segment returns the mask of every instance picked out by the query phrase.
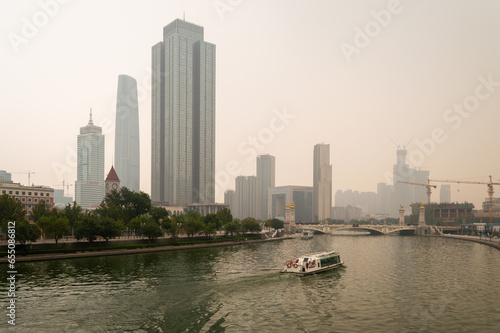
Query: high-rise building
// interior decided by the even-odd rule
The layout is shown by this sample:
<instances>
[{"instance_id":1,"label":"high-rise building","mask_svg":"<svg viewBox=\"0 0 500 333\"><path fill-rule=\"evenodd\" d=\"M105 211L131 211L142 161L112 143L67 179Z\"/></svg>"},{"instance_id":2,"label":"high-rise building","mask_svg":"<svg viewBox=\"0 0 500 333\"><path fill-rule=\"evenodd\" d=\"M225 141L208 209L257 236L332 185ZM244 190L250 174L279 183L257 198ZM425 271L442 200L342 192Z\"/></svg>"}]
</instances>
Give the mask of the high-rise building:
<instances>
[{"instance_id":1,"label":"high-rise building","mask_svg":"<svg viewBox=\"0 0 500 333\"><path fill-rule=\"evenodd\" d=\"M0 170L0 180L6 180L11 181L12 179L12 177L11 173L9 173L4 170Z\"/></svg>"},{"instance_id":2,"label":"high-rise building","mask_svg":"<svg viewBox=\"0 0 500 333\"><path fill-rule=\"evenodd\" d=\"M440 203L451 203L451 186L449 185L441 185L440 188Z\"/></svg>"},{"instance_id":3,"label":"high-rise building","mask_svg":"<svg viewBox=\"0 0 500 333\"><path fill-rule=\"evenodd\" d=\"M399 205L402 205L403 207L407 207L414 202L413 193L413 185L405 183L401 183L400 181L409 182L414 182L414 173L415 169L411 168L406 162L407 150L404 148L398 147L397 152L397 163L393 167L393 205L390 213L392 217L398 216Z\"/></svg>"},{"instance_id":4,"label":"high-rise building","mask_svg":"<svg viewBox=\"0 0 500 333\"><path fill-rule=\"evenodd\" d=\"M104 136L102 133L102 128L93 124L92 115L92 111L90 111L90 117L87 126L80 128L80 133L77 140L77 180L75 183L75 200L78 205L85 209L89 209L97 207L102 201L104 197Z\"/></svg>"},{"instance_id":5,"label":"high-rise building","mask_svg":"<svg viewBox=\"0 0 500 333\"><path fill-rule=\"evenodd\" d=\"M215 45L204 41L204 31L203 27L178 19L163 28L163 40L152 47L152 146L151 195L153 201L167 202L171 205L180 205L194 203L209 203L215 201Z\"/></svg>"},{"instance_id":6,"label":"high-rise building","mask_svg":"<svg viewBox=\"0 0 500 333\"><path fill-rule=\"evenodd\" d=\"M331 216L332 198L332 166L330 163L330 145L322 143L314 145L313 176L313 215L314 221L323 221Z\"/></svg>"},{"instance_id":7,"label":"high-rise building","mask_svg":"<svg viewBox=\"0 0 500 333\"><path fill-rule=\"evenodd\" d=\"M383 217L390 217L393 205L392 203L393 199L393 195L392 193L393 189L393 185L388 185L385 183L378 183L377 186L376 209L376 215Z\"/></svg>"},{"instance_id":8,"label":"high-rise building","mask_svg":"<svg viewBox=\"0 0 500 333\"><path fill-rule=\"evenodd\" d=\"M285 220L286 216L286 206L291 204L293 201L295 208L295 222L299 223L304 222L308 223L312 221L313 209L313 187L307 186L296 186L291 185L287 186L283 186L271 188L268 189L268 212L269 218L275 218Z\"/></svg>"},{"instance_id":9,"label":"high-rise building","mask_svg":"<svg viewBox=\"0 0 500 333\"><path fill-rule=\"evenodd\" d=\"M233 190L226 190L224 194L224 203L228 205L229 205L229 209L231 210L232 214L234 214L235 206L234 208L234 203L235 191Z\"/></svg>"},{"instance_id":10,"label":"high-rise building","mask_svg":"<svg viewBox=\"0 0 500 333\"><path fill-rule=\"evenodd\" d=\"M268 189L275 186L275 157L270 155L261 155L257 157L256 178L256 218L262 220L268 220Z\"/></svg>"},{"instance_id":11,"label":"high-rise building","mask_svg":"<svg viewBox=\"0 0 500 333\"><path fill-rule=\"evenodd\" d=\"M114 166L120 179L121 186L137 192L140 192L140 156L139 133L138 98L137 97L137 84L135 79L126 75L119 75L118 82L116 112L115 145Z\"/></svg>"},{"instance_id":12,"label":"high-rise building","mask_svg":"<svg viewBox=\"0 0 500 333\"><path fill-rule=\"evenodd\" d=\"M235 210L232 216L236 218L243 219L249 217L255 217L256 201L255 203L256 195L256 176L238 176L235 180L235 189L234 202Z\"/></svg>"}]
</instances>

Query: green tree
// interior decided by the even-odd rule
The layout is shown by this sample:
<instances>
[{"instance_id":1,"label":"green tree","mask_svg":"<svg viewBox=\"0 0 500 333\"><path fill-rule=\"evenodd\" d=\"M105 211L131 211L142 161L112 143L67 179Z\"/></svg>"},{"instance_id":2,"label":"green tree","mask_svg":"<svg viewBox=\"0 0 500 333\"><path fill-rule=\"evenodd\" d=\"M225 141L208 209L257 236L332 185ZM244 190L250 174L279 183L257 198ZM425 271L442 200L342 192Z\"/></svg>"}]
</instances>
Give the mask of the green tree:
<instances>
[{"instance_id":1,"label":"green tree","mask_svg":"<svg viewBox=\"0 0 500 333\"><path fill-rule=\"evenodd\" d=\"M269 226L274 229L283 229L284 227L284 222L281 220L274 218L270 220L270 224Z\"/></svg>"},{"instance_id":2,"label":"green tree","mask_svg":"<svg viewBox=\"0 0 500 333\"><path fill-rule=\"evenodd\" d=\"M127 227L132 219L150 212L151 208L151 200L148 194L143 192L137 192L129 190L127 187L123 187L118 191L114 190L107 194L96 211L97 214L103 217L109 217L116 220L122 220Z\"/></svg>"},{"instance_id":3,"label":"green tree","mask_svg":"<svg viewBox=\"0 0 500 333\"><path fill-rule=\"evenodd\" d=\"M163 236L163 231L158 223L155 222L153 218L149 217L145 217L143 222L141 226L141 232L143 236L146 236L151 242L151 239L155 239L160 237Z\"/></svg>"},{"instance_id":4,"label":"green tree","mask_svg":"<svg viewBox=\"0 0 500 333\"><path fill-rule=\"evenodd\" d=\"M200 215L197 211L190 211L182 217L183 223L182 221L182 226L188 236L188 237L192 237L196 234L200 233L203 229L204 225L202 221L202 217Z\"/></svg>"},{"instance_id":5,"label":"green tree","mask_svg":"<svg viewBox=\"0 0 500 333\"><path fill-rule=\"evenodd\" d=\"M46 202L43 199L35 205L32 209L30 217L35 223L38 223L39 219L43 217L46 217L52 215L51 211L48 207Z\"/></svg>"},{"instance_id":6,"label":"green tree","mask_svg":"<svg viewBox=\"0 0 500 333\"><path fill-rule=\"evenodd\" d=\"M231 237L235 234L239 234L239 233L241 230L241 223L239 219L235 219L230 222L229 222L224 225L224 229L226 236L228 233L232 236Z\"/></svg>"},{"instance_id":7,"label":"green tree","mask_svg":"<svg viewBox=\"0 0 500 333\"><path fill-rule=\"evenodd\" d=\"M96 217L90 214L86 214L76 223L75 230L75 237L77 240L86 239L92 244L99 234L99 226L96 220Z\"/></svg>"},{"instance_id":8,"label":"green tree","mask_svg":"<svg viewBox=\"0 0 500 333\"><path fill-rule=\"evenodd\" d=\"M46 236L47 238L47 233L46 229L49 225L52 222L50 221L56 217L53 216L40 216L36 222L36 225L40 228L41 232L41 234L45 240Z\"/></svg>"},{"instance_id":9,"label":"green tree","mask_svg":"<svg viewBox=\"0 0 500 333\"><path fill-rule=\"evenodd\" d=\"M132 231L133 231L136 236L140 234L141 230L141 226L143 222L144 224L144 217L142 216L136 216L138 217L134 217L126 226L128 228L129 232Z\"/></svg>"},{"instance_id":10,"label":"green tree","mask_svg":"<svg viewBox=\"0 0 500 333\"><path fill-rule=\"evenodd\" d=\"M218 221L219 224L218 225L223 227L227 224L233 221L233 218L231 212L228 208L223 208L216 213L216 217Z\"/></svg>"},{"instance_id":11,"label":"green tree","mask_svg":"<svg viewBox=\"0 0 500 333\"><path fill-rule=\"evenodd\" d=\"M212 235L216 235L217 231L221 228L222 224L218 219L217 220L216 214L208 214L201 218L203 219L202 220L204 225L202 231L205 236L209 237Z\"/></svg>"},{"instance_id":12,"label":"green tree","mask_svg":"<svg viewBox=\"0 0 500 333\"><path fill-rule=\"evenodd\" d=\"M65 217L48 216L50 217L42 217L41 220L46 219L43 223L45 232L51 237L54 238L57 247L58 241L59 240L70 232L71 228L68 219Z\"/></svg>"},{"instance_id":13,"label":"green tree","mask_svg":"<svg viewBox=\"0 0 500 333\"><path fill-rule=\"evenodd\" d=\"M74 235L74 232L75 224L83 217L82 208L81 206L77 205L75 201L74 200L72 205L68 203L64 208L62 212L62 215L67 218L70 224L71 228L71 234Z\"/></svg>"},{"instance_id":14,"label":"green tree","mask_svg":"<svg viewBox=\"0 0 500 333\"><path fill-rule=\"evenodd\" d=\"M99 217L97 220L98 229L99 231L99 235L105 239L106 243L107 244L110 238L114 238L120 236L123 230L124 230L124 226L122 222L118 220L118 221L108 217Z\"/></svg>"},{"instance_id":15,"label":"green tree","mask_svg":"<svg viewBox=\"0 0 500 333\"><path fill-rule=\"evenodd\" d=\"M175 239L178 235L180 230L175 218L175 216L173 219L169 219L165 224L162 224L162 226L165 225L164 230L169 234ZM167 224L169 225L167 228Z\"/></svg>"},{"instance_id":16,"label":"green tree","mask_svg":"<svg viewBox=\"0 0 500 333\"><path fill-rule=\"evenodd\" d=\"M12 221L18 223L22 221L26 220L26 212L22 203L21 202L6 194L0 196L0 226L5 236L7 235L6 231L8 222Z\"/></svg>"},{"instance_id":17,"label":"green tree","mask_svg":"<svg viewBox=\"0 0 500 333\"><path fill-rule=\"evenodd\" d=\"M259 232L261 231L261 227L259 223L253 218L251 217L246 217L241 223L242 230L245 232Z\"/></svg>"},{"instance_id":18,"label":"green tree","mask_svg":"<svg viewBox=\"0 0 500 333\"><path fill-rule=\"evenodd\" d=\"M26 220L16 221L16 240L22 245L25 250L26 248L26 243L36 242L39 237L41 236L41 232L39 227L35 224L30 223Z\"/></svg>"},{"instance_id":19,"label":"green tree","mask_svg":"<svg viewBox=\"0 0 500 333\"><path fill-rule=\"evenodd\" d=\"M163 207L151 206L150 213L151 217L158 223L165 219L168 219L169 215L168 211Z\"/></svg>"},{"instance_id":20,"label":"green tree","mask_svg":"<svg viewBox=\"0 0 500 333\"><path fill-rule=\"evenodd\" d=\"M116 220L120 220L125 221L125 225L131 220L126 219L124 206L126 204L120 192L121 191L113 190L111 192L107 193L100 205L95 211L98 216L110 218Z\"/></svg>"}]
</instances>

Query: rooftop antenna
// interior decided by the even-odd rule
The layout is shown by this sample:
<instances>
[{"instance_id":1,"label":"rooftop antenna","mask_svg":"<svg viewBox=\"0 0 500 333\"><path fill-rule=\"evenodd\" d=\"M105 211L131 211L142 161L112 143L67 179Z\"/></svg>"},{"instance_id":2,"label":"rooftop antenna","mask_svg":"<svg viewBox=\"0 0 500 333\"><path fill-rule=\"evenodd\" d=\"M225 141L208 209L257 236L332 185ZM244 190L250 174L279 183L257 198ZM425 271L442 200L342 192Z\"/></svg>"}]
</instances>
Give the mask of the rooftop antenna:
<instances>
[{"instance_id":1,"label":"rooftop antenna","mask_svg":"<svg viewBox=\"0 0 500 333\"><path fill-rule=\"evenodd\" d=\"M89 124L93 125L92 114L92 108L90 108L90 113Z\"/></svg>"},{"instance_id":2,"label":"rooftop antenna","mask_svg":"<svg viewBox=\"0 0 500 333\"><path fill-rule=\"evenodd\" d=\"M183 13L183 19L185 22L185 10Z\"/></svg>"}]
</instances>

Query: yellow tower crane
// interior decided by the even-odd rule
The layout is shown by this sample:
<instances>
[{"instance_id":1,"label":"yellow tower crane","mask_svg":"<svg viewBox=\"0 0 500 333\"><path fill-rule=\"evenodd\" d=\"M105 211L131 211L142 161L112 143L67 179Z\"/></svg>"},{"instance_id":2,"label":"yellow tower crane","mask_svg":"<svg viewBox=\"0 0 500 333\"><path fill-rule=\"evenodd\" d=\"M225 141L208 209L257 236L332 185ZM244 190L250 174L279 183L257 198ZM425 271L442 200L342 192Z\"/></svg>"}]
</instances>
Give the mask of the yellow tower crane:
<instances>
[{"instance_id":1,"label":"yellow tower crane","mask_svg":"<svg viewBox=\"0 0 500 333\"><path fill-rule=\"evenodd\" d=\"M487 185L488 187L487 194L488 192L489 198L489 216L490 224L493 223L493 193L494 195L493 185L500 185L500 183L496 183L492 182L492 177L491 175L489 176L490 180L489 182L467 181L453 180L434 180L428 179L429 183L432 182L456 183L471 184L476 184Z\"/></svg>"},{"instance_id":2,"label":"yellow tower crane","mask_svg":"<svg viewBox=\"0 0 500 333\"><path fill-rule=\"evenodd\" d=\"M30 179L32 174L35 174L35 172L31 172L29 169L27 172L13 172L11 173L20 174L27 174L28 178L28 186L31 186L31 181Z\"/></svg>"},{"instance_id":3,"label":"yellow tower crane","mask_svg":"<svg viewBox=\"0 0 500 333\"><path fill-rule=\"evenodd\" d=\"M428 180L428 184L417 183L402 181L397 181L400 183L410 184L411 185L426 186L427 190L426 193L427 191L428 204L432 203L431 202L431 194L432 190L431 189L432 187L437 188L437 186L436 185L432 185L430 184L430 180Z\"/></svg>"}]
</instances>

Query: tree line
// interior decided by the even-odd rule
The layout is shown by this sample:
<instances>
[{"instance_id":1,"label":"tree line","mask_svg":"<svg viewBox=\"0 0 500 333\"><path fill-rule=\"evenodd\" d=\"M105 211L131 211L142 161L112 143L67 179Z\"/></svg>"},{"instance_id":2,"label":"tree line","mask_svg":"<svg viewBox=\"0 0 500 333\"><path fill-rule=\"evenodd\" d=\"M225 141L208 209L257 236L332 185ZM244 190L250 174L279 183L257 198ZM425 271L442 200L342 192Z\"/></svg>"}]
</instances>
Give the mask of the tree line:
<instances>
[{"instance_id":1,"label":"tree line","mask_svg":"<svg viewBox=\"0 0 500 333\"><path fill-rule=\"evenodd\" d=\"M43 200L34 206L29 217L33 224L26 219L24 206L21 202L6 194L0 196L0 226L3 230L7 230L7 221L16 221L16 241L24 245L28 242L34 242L41 237L54 239L57 247L58 241L64 237L71 235L78 240L86 240L93 243L99 236L107 242L111 239L123 235L142 237L153 239L169 235L173 238L177 238L181 232L191 238L196 235L213 236L219 231L232 236L248 232L261 232L262 226L271 227L277 229L283 228L283 222L276 219L268 220L261 223L252 217L241 220L233 218L229 209L223 208L216 213L202 216L196 211L188 211L187 213L171 216L165 208L152 205L148 193L132 191L123 186L119 191L114 190L107 194L99 206L93 212L86 212L75 202L68 204L61 210L54 209L50 210Z\"/></svg>"}]
</instances>

